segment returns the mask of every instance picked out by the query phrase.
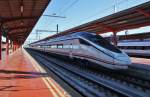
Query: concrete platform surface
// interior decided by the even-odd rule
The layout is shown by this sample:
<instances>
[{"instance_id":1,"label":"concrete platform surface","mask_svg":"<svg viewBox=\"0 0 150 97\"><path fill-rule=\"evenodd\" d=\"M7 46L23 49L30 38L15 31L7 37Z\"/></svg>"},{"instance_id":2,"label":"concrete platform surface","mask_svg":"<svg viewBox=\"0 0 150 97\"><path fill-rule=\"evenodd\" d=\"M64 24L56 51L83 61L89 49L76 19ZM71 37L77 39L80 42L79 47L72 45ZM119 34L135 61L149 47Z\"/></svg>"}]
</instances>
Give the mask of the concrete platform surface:
<instances>
[{"instance_id":1,"label":"concrete platform surface","mask_svg":"<svg viewBox=\"0 0 150 97\"><path fill-rule=\"evenodd\" d=\"M149 65L150 65L150 59L142 58L131 57L131 61L134 63L142 64Z\"/></svg>"},{"instance_id":2,"label":"concrete platform surface","mask_svg":"<svg viewBox=\"0 0 150 97\"><path fill-rule=\"evenodd\" d=\"M139 68L147 70L150 70L150 59L142 58L130 57L132 58L130 58L133 64L132 65Z\"/></svg>"},{"instance_id":3,"label":"concrete platform surface","mask_svg":"<svg viewBox=\"0 0 150 97\"><path fill-rule=\"evenodd\" d=\"M52 79L49 75L27 52L24 49L20 49L16 51L11 55L4 60L0 62L0 97L69 97L70 95L57 83Z\"/></svg>"}]
</instances>

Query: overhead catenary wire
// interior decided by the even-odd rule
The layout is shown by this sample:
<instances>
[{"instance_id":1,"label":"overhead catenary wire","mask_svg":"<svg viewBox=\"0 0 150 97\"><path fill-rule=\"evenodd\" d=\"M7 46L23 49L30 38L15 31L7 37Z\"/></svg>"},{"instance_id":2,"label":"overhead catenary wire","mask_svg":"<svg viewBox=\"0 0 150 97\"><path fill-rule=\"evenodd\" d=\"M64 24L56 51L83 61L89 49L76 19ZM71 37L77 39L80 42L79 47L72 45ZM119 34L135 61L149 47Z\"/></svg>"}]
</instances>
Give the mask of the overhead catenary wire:
<instances>
[{"instance_id":1,"label":"overhead catenary wire","mask_svg":"<svg viewBox=\"0 0 150 97\"><path fill-rule=\"evenodd\" d=\"M106 8L96 12L96 13L93 14L84 19L85 20L81 19L84 20L80 22L82 23L88 19L92 18L93 17L101 14L107 11L108 10L112 9L112 7L113 9L115 4L119 5L126 2L126 0L122 0L119 2L115 2L117 3L113 4L110 6Z\"/></svg>"},{"instance_id":2,"label":"overhead catenary wire","mask_svg":"<svg viewBox=\"0 0 150 97\"><path fill-rule=\"evenodd\" d=\"M115 4L113 4L107 8L103 9L97 12L96 13L84 19L84 21L80 21L82 25L83 22L86 21L87 19L91 18L97 15L104 13L107 10L114 8L114 6L116 3L118 5L122 4L121 4L126 2L126 0L122 0L120 2L119 1L116 2ZM74 2L70 3L70 5L68 5L68 7L67 7L65 9L59 12L59 16L62 13L62 14L65 14L68 10L71 9L71 7L73 7L79 0L75 0ZM51 22L51 24L54 23L54 22L56 19L54 19ZM83 19L82 19L83 20ZM72 24L72 23L71 23Z\"/></svg>"},{"instance_id":3,"label":"overhead catenary wire","mask_svg":"<svg viewBox=\"0 0 150 97\"><path fill-rule=\"evenodd\" d=\"M51 25L53 23L53 21L55 21L56 20L56 18L67 18L65 16L59 16L60 14L61 13L68 9L67 8L72 7L74 5L74 3L76 3L78 0L73 1L71 4L69 4L67 8L65 8L65 10L62 11L61 9L62 9L62 7L66 6L66 4L60 8L59 8L60 11L59 14L56 15L43 15L43 16L47 16L47 17L56 17L56 18L52 19L52 21L50 21L51 23L49 25ZM36 33L36 37L38 37L37 33ZM57 32L58 33L58 31L53 31L53 32ZM38 38L35 38L38 39ZM67 3L65 2L65 3ZM69 0L70 1L70 0ZM70 3L70 2L69 2ZM35 34L35 33L34 34Z\"/></svg>"},{"instance_id":4,"label":"overhead catenary wire","mask_svg":"<svg viewBox=\"0 0 150 97\"><path fill-rule=\"evenodd\" d=\"M76 0L71 3L64 9L58 13L59 16L62 12L64 14L65 13L75 5L79 0ZM50 24L51 25L56 19L53 19Z\"/></svg>"},{"instance_id":5,"label":"overhead catenary wire","mask_svg":"<svg viewBox=\"0 0 150 97\"><path fill-rule=\"evenodd\" d=\"M64 13L63 14L65 13L76 4L79 0L76 0L73 2L67 7L62 11L58 14Z\"/></svg>"},{"instance_id":6,"label":"overhead catenary wire","mask_svg":"<svg viewBox=\"0 0 150 97\"><path fill-rule=\"evenodd\" d=\"M71 0L67 1L69 0L66 0L66 3L65 1L61 7L59 7L58 12L55 13L60 14L61 11L68 5L69 5Z\"/></svg>"},{"instance_id":7,"label":"overhead catenary wire","mask_svg":"<svg viewBox=\"0 0 150 97\"><path fill-rule=\"evenodd\" d=\"M129 0L120 0L122 1L117 1L116 3L116 0L114 5L113 3L112 5L108 7L97 12L91 15L86 18L82 19L84 21L80 21L81 24L85 23L86 21L87 20L95 16L102 14L107 11L111 9L114 9L115 4L117 5L117 6L122 4L127 3L126 8L129 8ZM134 2L138 0L136 0L131 1ZM114 11L111 12L114 13ZM119 11L118 9L117 11ZM140 0L140 1L141 1L142 0Z\"/></svg>"}]
</instances>

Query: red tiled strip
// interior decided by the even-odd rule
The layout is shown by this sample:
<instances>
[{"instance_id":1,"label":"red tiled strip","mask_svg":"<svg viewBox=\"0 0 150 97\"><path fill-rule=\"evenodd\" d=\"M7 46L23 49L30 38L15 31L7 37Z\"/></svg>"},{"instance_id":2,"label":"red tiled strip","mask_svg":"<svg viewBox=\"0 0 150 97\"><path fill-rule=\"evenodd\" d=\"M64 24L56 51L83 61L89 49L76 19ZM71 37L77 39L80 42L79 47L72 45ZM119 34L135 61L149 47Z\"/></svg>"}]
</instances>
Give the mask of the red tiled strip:
<instances>
[{"instance_id":1,"label":"red tiled strip","mask_svg":"<svg viewBox=\"0 0 150 97\"><path fill-rule=\"evenodd\" d=\"M51 92L53 93L54 97L70 97L70 95L62 88L51 78L49 77L43 77L42 79L45 83ZM24 50L22 51L29 57L34 68L38 71L42 73L46 73L46 72L33 58Z\"/></svg>"}]
</instances>

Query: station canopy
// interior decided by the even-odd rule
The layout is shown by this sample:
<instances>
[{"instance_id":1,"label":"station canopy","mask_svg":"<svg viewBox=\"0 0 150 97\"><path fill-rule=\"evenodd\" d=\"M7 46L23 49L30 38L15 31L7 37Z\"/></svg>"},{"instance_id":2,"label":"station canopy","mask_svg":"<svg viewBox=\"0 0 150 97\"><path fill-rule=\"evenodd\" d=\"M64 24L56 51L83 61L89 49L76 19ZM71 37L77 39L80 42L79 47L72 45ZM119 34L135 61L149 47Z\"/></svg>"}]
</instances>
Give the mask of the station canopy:
<instances>
[{"instance_id":1,"label":"station canopy","mask_svg":"<svg viewBox=\"0 0 150 97\"><path fill-rule=\"evenodd\" d=\"M112 14L99 19L86 23L73 28L67 30L59 33L60 34L56 34L48 37L42 40L50 39L48 38L54 38L60 36L61 36L72 33L83 31L92 32L92 33L101 34L109 32L116 32L116 33L123 30L127 30L137 28L146 26L150 26L150 1L128 9Z\"/></svg>"},{"instance_id":2,"label":"station canopy","mask_svg":"<svg viewBox=\"0 0 150 97\"><path fill-rule=\"evenodd\" d=\"M4 36L8 35L10 40L17 42L19 44L23 44L26 39L30 33L37 22L39 18L42 14L51 0L0 0L0 22L1 32L3 32L3 36Z\"/></svg>"},{"instance_id":3,"label":"station canopy","mask_svg":"<svg viewBox=\"0 0 150 97\"><path fill-rule=\"evenodd\" d=\"M144 32L142 33L137 33L125 35L120 35L116 36L118 37L118 40L129 40L140 39L141 40L146 39L150 39L150 32ZM109 37L105 37L106 39L111 41L112 39L112 37L110 35Z\"/></svg>"}]
</instances>

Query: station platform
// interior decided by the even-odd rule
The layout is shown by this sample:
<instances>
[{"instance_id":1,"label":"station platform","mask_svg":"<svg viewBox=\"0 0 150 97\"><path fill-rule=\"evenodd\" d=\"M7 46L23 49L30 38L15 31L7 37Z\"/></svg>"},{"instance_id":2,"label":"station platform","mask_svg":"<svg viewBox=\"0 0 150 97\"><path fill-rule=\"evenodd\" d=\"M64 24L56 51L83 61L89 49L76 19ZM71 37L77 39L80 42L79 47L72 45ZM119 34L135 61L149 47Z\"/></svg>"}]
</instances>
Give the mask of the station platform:
<instances>
[{"instance_id":1,"label":"station platform","mask_svg":"<svg viewBox=\"0 0 150 97\"><path fill-rule=\"evenodd\" d=\"M0 64L0 97L69 97L70 95L56 82L52 79L49 75L34 59L23 49L18 49L8 57L7 55L6 58L6 59L1 61Z\"/></svg>"},{"instance_id":2,"label":"station platform","mask_svg":"<svg viewBox=\"0 0 150 97\"><path fill-rule=\"evenodd\" d=\"M136 63L141 64L150 65L150 59L142 58L131 57L131 59L132 63Z\"/></svg>"},{"instance_id":3,"label":"station platform","mask_svg":"<svg viewBox=\"0 0 150 97\"><path fill-rule=\"evenodd\" d=\"M141 69L150 70L150 59L142 58L130 57L132 64L132 66L136 67Z\"/></svg>"}]
</instances>

